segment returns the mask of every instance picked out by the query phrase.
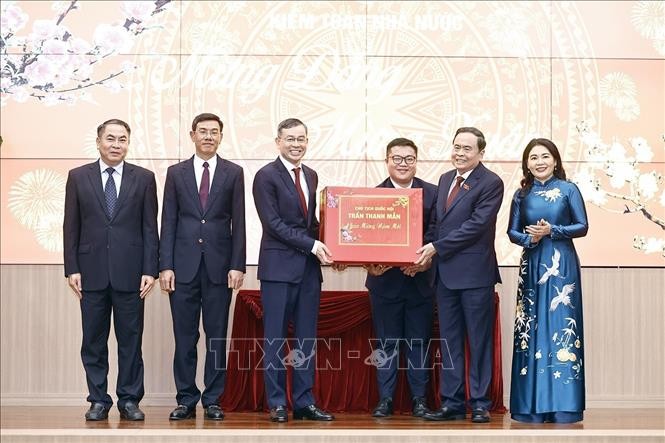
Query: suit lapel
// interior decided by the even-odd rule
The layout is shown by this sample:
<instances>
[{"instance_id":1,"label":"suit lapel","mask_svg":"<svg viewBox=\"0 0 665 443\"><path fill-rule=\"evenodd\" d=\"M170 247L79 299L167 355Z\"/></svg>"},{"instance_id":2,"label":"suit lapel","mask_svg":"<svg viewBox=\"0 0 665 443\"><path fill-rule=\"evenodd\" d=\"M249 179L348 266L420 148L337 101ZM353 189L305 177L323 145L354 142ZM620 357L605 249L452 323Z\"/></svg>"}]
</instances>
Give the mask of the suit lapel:
<instances>
[{"instance_id":1,"label":"suit lapel","mask_svg":"<svg viewBox=\"0 0 665 443\"><path fill-rule=\"evenodd\" d=\"M394 188L394 187L389 177L388 178L378 185L377 187L382 188Z\"/></svg>"},{"instance_id":2,"label":"suit lapel","mask_svg":"<svg viewBox=\"0 0 665 443\"><path fill-rule=\"evenodd\" d=\"M100 205L102 212L108 217L104 192L102 184L101 175L101 171L99 161L97 161L88 165L88 178Z\"/></svg>"},{"instance_id":3,"label":"suit lapel","mask_svg":"<svg viewBox=\"0 0 665 443\"><path fill-rule=\"evenodd\" d=\"M299 198L291 172L287 169L278 157L275 161L275 165L284 184L286 189L292 194L292 198L296 201L297 207L300 208ZM315 207L316 198L315 195L316 190L312 183L313 176L308 167L301 165L302 169L308 188L309 199L306 223L308 227L313 214L313 203ZM302 214L302 210L298 211Z\"/></svg>"},{"instance_id":4,"label":"suit lapel","mask_svg":"<svg viewBox=\"0 0 665 443\"><path fill-rule=\"evenodd\" d=\"M444 173L440 180L439 186L439 190L437 198L436 208L437 212L437 218L440 220L444 218L449 212L450 207L447 211L446 208L446 203L451 185L453 180L456 175L456 170L452 169L454 170Z\"/></svg>"},{"instance_id":5,"label":"suit lapel","mask_svg":"<svg viewBox=\"0 0 665 443\"><path fill-rule=\"evenodd\" d=\"M217 155L217 163L212 181L209 198L204 213L205 213L212 207L213 203L219 194L220 194L224 184L228 176L225 172L227 168L227 163Z\"/></svg>"},{"instance_id":6,"label":"suit lapel","mask_svg":"<svg viewBox=\"0 0 665 443\"><path fill-rule=\"evenodd\" d=\"M311 171L307 166L301 165L307 186L309 195L307 205L307 221L306 219L307 226L309 226L313 217L316 204L316 187L313 183L313 175ZM295 189L295 183L294 186Z\"/></svg>"},{"instance_id":7,"label":"suit lapel","mask_svg":"<svg viewBox=\"0 0 665 443\"><path fill-rule=\"evenodd\" d=\"M467 179L463 183L458 193L448 209L445 212L446 214L450 212L461 200L465 198L477 183L479 178L482 174L484 167L480 163L471 173ZM452 185L452 180L451 178L449 185ZM453 176L453 180L456 174L456 172Z\"/></svg>"},{"instance_id":8,"label":"suit lapel","mask_svg":"<svg viewBox=\"0 0 665 443\"><path fill-rule=\"evenodd\" d=\"M181 169L182 178L185 185L186 192L190 197L192 199L192 203L198 208L201 213L203 213L203 210L201 206L196 181L194 169L193 157L182 164Z\"/></svg>"},{"instance_id":9,"label":"suit lapel","mask_svg":"<svg viewBox=\"0 0 665 443\"><path fill-rule=\"evenodd\" d=\"M292 194L294 198L298 198L296 191L295 184L293 179L291 175L291 171L287 170L279 158L275 161L275 165L284 184L286 189Z\"/></svg>"}]
</instances>

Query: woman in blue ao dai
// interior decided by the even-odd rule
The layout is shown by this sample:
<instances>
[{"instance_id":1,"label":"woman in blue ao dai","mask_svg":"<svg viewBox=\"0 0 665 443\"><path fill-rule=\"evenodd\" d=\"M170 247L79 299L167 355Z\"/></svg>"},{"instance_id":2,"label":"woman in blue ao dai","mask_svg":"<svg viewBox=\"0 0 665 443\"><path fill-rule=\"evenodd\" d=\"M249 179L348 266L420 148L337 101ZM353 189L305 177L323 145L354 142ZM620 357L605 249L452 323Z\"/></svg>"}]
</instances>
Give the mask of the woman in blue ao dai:
<instances>
[{"instance_id":1,"label":"woman in blue ao dai","mask_svg":"<svg viewBox=\"0 0 665 443\"><path fill-rule=\"evenodd\" d=\"M513 195L508 232L511 241L523 247L519 270L513 353L510 407L512 418L517 421L535 423L551 422L566 423L581 421L585 407L584 350L582 301L579 260L572 239L586 235L588 228L585 206L580 192L576 185L567 181L560 154L554 143L546 139L533 139L525 148L522 160L523 179L519 190Z\"/></svg>"}]
</instances>

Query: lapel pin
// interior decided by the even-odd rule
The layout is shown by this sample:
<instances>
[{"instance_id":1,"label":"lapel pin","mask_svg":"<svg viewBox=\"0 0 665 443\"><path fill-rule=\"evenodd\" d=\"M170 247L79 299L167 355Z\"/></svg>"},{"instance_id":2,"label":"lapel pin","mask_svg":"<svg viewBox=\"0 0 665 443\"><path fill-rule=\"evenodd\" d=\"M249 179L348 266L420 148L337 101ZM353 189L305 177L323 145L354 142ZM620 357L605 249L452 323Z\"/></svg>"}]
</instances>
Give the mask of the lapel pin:
<instances>
[{"instance_id":1,"label":"lapel pin","mask_svg":"<svg viewBox=\"0 0 665 443\"><path fill-rule=\"evenodd\" d=\"M468 191L470 188L470 186L465 183L462 185L463 189L464 189Z\"/></svg>"}]
</instances>

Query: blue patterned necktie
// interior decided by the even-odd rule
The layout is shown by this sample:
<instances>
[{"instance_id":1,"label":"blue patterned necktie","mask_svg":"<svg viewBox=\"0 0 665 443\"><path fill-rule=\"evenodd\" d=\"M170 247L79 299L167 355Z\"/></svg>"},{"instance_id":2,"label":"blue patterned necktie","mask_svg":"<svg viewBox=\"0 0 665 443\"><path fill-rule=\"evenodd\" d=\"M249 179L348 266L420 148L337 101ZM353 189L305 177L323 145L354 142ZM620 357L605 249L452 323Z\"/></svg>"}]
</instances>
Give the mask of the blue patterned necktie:
<instances>
[{"instance_id":1,"label":"blue patterned necktie","mask_svg":"<svg viewBox=\"0 0 665 443\"><path fill-rule=\"evenodd\" d=\"M113 177L113 173L115 172L114 168L110 167L106 169L108 176L104 190L106 203L107 207L107 213L110 219L113 215L114 211L117 200L117 194L115 182Z\"/></svg>"}]
</instances>

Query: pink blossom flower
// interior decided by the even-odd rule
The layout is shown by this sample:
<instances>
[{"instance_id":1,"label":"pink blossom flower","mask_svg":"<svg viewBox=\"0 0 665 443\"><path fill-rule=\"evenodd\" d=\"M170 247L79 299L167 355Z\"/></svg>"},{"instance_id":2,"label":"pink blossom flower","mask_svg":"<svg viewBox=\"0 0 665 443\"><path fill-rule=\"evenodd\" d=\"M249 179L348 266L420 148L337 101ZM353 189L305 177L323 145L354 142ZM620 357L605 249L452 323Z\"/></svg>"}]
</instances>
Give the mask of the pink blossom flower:
<instances>
[{"instance_id":1,"label":"pink blossom flower","mask_svg":"<svg viewBox=\"0 0 665 443\"><path fill-rule=\"evenodd\" d=\"M111 92L115 94L119 92L123 89L123 86L117 80L113 79L114 80L106 81L105 85Z\"/></svg>"},{"instance_id":2,"label":"pink blossom flower","mask_svg":"<svg viewBox=\"0 0 665 443\"><path fill-rule=\"evenodd\" d=\"M64 28L59 26L52 20L35 20L33 24L33 30L30 35L30 39L34 41L41 41L53 38L61 37L64 33Z\"/></svg>"},{"instance_id":3,"label":"pink blossom flower","mask_svg":"<svg viewBox=\"0 0 665 443\"><path fill-rule=\"evenodd\" d=\"M76 75L78 79L83 80L89 79L92 75L93 73L93 68L91 65L87 64L81 64L79 68L76 71Z\"/></svg>"},{"instance_id":4,"label":"pink blossom flower","mask_svg":"<svg viewBox=\"0 0 665 443\"><path fill-rule=\"evenodd\" d=\"M132 19L133 18L140 21L144 21L150 18L152 13L155 8L155 3L152 1L125 1L122 8L128 18Z\"/></svg>"},{"instance_id":5,"label":"pink blossom flower","mask_svg":"<svg viewBox=\"0 0 665 443\"><path fill-rule=\"evenodd\" d=\"M47 94L42 101L42 103L46 106L53 106L59 104L60 100L59 96L57 94L51 93L52 94Z\"/></svg>"},{"instance_id":6,"label":"pink blossom flower","mask_svg":"<svg viewBox=\"0 0 665 443\"><path fill-rule=\"evenodd\" d=\"M55 39L50 39L45 41L42 45L42 54L58 55L62 55L67 54L67 48L68 48L67 44L61 40Z\"/></svg>"},{"instance_id":7,"label":"pink blossom flower","mask_svg":"<svg viewBox=\"0 0 665 443\"><path fill-rule=\"evenodd\" d=\"M17 88L12 91L12 95L15 101L21 103L25 103L28 99L30 94L27 91L25 87L20 87L18 88Z\"/></svg>"},{"instance_id":8,"label":"pink blossom flower","mask_svg":"<svg viewBox=\"0 0 665 443\"><path fill-rule=\"evenodd\" d=\"M632 146L635 151L636 155L636 160L640 162L650 162L654 155L652 150L647 141L642 137L635 137L630 140Z\"/></svg>"},{"instance_id":9,"label":"pink blossom flower","mask_svg":"<svg viewBox=\"0 0 665 443\"><path fill-rule=\"evenodd\" d=\"M639 176L637 185L640 196L647 200L655 196L658 191L658 187L659 183L661 177L658 176L654 170L653 172L642 174Z\"/></svg>"},{"instance_id":10,"label":"pink blossom flower","mask_svg":"<svg viewBox=\"0 0 665 443\"><path fill-rule=\"evenodd\" d=\"M41 57L40 59L28 65L25 69L25 76L31 85L44 85L53 82L58 72L55 64L48 60Z\"/></svg>"},{"instance_id":11,"label":"pink blossom flower","mask_svg":"<svg viewBox=\"0 0 665 443\"><path fill-rule=\"evenodd\" d=\"M0 15L0 22L1 34L4 36L10 33L14 33L24 27L28 19L28 15L22 11L20 7L9 3L2 11Z\"/></svg>"},{"instance_id":12,"label":"pink blossom flower","mask_svg":"<svg viewBox=\"0 0 665 443\"><path fill-rule=\"evenodd\" d=\"M132 42L126 29L118 25L99 24L95 30L93 39L96 45L99 46L103 53L116 52L116 51L121 52L127 51L131 48Z\"/></svg>"},{"instance_id":13,"label":"pink blossom flower","mask_svg":"<svg viewBox=\"0 0 665 443\"><path fill-rule=\"evenodd\" d=\"M77 37L73 37L68 40L71 52L75 54L86 54L92 50L92 46L89 42L84 39Z\"/></svg>"}]
</instances>

